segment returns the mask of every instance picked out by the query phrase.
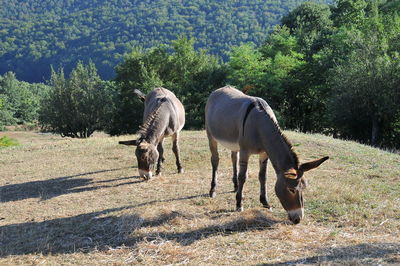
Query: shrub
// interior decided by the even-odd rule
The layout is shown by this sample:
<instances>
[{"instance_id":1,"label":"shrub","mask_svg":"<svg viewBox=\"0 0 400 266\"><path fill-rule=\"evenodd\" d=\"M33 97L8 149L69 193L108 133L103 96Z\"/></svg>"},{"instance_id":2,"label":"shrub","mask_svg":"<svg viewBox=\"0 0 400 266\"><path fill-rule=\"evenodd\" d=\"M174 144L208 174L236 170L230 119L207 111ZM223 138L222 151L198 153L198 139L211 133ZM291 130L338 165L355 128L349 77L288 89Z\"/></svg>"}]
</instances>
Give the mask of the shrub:
<instances>
[{"instance_id":1,"label":"shrub","mask_svg":"<svg viewBox=\"0 0 400 266\"><path fill-rule=\"evenodd\" d=\"M43 100L39 120L43 130L59 134L64 137L64 136L76 138L86 138L92 135L95 130L102 130L114 107L112 92L112 83L102 81L98 75L96 68L92 62L86 66L79 62L74 70L73 69L68 79L65 79L64 74L62 69L57 72L52 71L50 83L51 88L47 97Z\"/></svg>"}]
</instances>

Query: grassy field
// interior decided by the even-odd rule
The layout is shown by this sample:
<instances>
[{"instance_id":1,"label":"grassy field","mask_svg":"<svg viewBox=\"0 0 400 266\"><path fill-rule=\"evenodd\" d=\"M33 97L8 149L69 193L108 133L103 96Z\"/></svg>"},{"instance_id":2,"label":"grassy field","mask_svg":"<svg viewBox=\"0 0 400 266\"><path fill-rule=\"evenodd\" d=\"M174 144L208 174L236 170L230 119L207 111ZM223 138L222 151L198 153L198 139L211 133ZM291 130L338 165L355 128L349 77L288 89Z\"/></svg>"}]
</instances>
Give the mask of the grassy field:
<instances>
[{"instance_id":1,"label":"grassy field","mask_svg":"<svg viewBox=\"0 0 400 266\"><path fill-rule=\"evenodd\" d=\"M332 157L317 169L307 173L308 187L305 193L305 219L298 225L292 225L274 193L275 173L270 165L268 171L268 190L272 212L262 208L258 200L258 162L256 157L251 158L249 177L244 189L244 212L235 212L235 196L232 192L230 154L228 150L220 148L220 181L216 198L210 199L208 195L211 178L211 168L205 131L184 131L181 140L181 151L186 174L177 174L170 139L166 140L164 173L146 183L138 177L136 160L133 147L118 145L117 141L128 139L133 136L111 137L99 134L89 139L79 140L28 132L0 132L0 137L5 135L18 141L19 146L0 149L0 265L31 264L57 265L62 264L96 265L151 264L229 265L280 264L374 264L400 264L400 156L352 142L336 140L325 136L286 132L287 137L292 140L302 162L324 156Z\"/></svg>"}]
</instances>

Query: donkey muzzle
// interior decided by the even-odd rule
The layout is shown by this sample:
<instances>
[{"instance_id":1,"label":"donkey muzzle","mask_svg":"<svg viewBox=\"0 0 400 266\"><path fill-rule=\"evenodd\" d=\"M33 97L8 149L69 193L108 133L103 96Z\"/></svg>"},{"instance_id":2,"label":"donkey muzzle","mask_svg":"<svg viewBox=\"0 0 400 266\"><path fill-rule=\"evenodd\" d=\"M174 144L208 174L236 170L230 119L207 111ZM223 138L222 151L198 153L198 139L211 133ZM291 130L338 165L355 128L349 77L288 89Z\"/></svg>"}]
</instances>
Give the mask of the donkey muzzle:
<instances>
[{"instance_id":1,"label":"donkey muzzle","mask_svg":"<svg viewBox=\"0 0 400 266\"><path fill-rule=\"evenodd\" d=\"M150 171L139 169L139 173L140 177L146 179L144 180L148 180L152 178L152 176L153 176L151 171Z\"/></svg>"},{"instance_id":2,"label":"donkey muzzle","mask_svg":"<svg viewBox=\"0 0 400 266\"><path fill-rule=\"evenodd\" d=\"M288 216L289 220L296 224L300 223L301 219L303 219L304 215L304 208L301 208L297 209L288 211Z\"/></svg>"}]
</instances>

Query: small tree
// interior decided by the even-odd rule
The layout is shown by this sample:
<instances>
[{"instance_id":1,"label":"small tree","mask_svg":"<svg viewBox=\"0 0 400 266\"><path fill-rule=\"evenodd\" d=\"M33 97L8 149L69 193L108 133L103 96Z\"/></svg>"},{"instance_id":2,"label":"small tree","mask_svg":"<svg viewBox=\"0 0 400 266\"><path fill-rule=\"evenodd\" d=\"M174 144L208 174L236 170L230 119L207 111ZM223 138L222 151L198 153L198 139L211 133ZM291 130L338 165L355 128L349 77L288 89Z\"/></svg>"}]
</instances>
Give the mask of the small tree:
<instances>
[{"instance_id":1,"label":"small tree","mask_svg":"<svg viewBox=\"0 0 400 266\"><path fill-rule=\"evenodd\" d=\"M46 94L47 88L44 84L30 84L26 82L18 81L14 73L8 71L4 76L0 76L0 126L5 125L22 124L36 122L38 118L38 112L40 105L40 98Z\"/></svg>"},{"instance_id":2,"label":"small tree","mask_svg":"<svg viewBox=\"0 0 400 266\"><path fill-rule=\"evenodd\" d=\"M98 75L95 65L91 62L86 66L81 63L77 64L76 68L72 70L69 79L65 79L62 68L56 73L53 69L51 74L50 85L51 89L47 97L43 101L40 116L40 122L44 130L75 138L87 138L96 130L104 129L106 121L110 116L114 108L112 97L113 90L109 83L103 82Z\"/></svg>"},{"instance_id":3,"label":"small tree","mask_svg":"<svg viewBox=\"0 0 400 266\"><path fill-rule=\"evenodd\" d=\"M258 87L261 85L268 67L270 64L270 60L264 60L262 53L258 51L252 43L247 43L237 47L233 47L229 54L230 58L228 65L228 79L231 84L237 86L238 88L253 87Z\"/></svg>"},{"instance_id":4,"label":"small tree","mask_svg":"<svg viewBox=\"0 0 400 266\"><path fill-rule=\"evenodd\" d=\"M185 107L186 115L186 128L204 128L204 112L207 99L210 93L214 90L224 85L226 75L224 67L222 66L218 57L207 54L205 50L195 50L195 39L183 36L179 36L172 44L173 51L169 57L169 67L168 76L165 80L165 86L173 90L181 101Z\"/></svg>"},{"instance_id":5,"label":"small tree","mask_svg":"<svg viewBox=\"0 0 400 266\"><path fill-rule=\"evenodd\" d=\"M168 55L164 47L158 47L146 50L140 47L135 47L130 53L126 55L123 62L116 67L117 76L116 81L118 92L115 98L115 103L117 108L113 118L110 124L107 128L107 133L114 135L133 133L137 130L142 120L144 105L134 93L134 89L138 89L146 93L153 88L165 85L161 79L165 76L168 68Z\"/></svg>"},{"instance_id":6,"label":"small tree","mask_svg":"<svg viewBox=\"0 0 400 266\"><path fill-rule=\"evenodd\" d=\"M281 116L285 101L284 97L285 85L293 79L291 73L305 64L303 59L304 55L298 52L298 46L297 39L290 35L289 29L285 26L281 27L277 26L267 39L265 43L257 50L252 44L246 44L233 48L230 54L230 60L228 64L228 78L230 83L242 89L247 87L251 88L249 94L264 98L271 106L280 120L284 117ZM282 125L285 124L280 121Z\"/></svg>"}]
</instances>

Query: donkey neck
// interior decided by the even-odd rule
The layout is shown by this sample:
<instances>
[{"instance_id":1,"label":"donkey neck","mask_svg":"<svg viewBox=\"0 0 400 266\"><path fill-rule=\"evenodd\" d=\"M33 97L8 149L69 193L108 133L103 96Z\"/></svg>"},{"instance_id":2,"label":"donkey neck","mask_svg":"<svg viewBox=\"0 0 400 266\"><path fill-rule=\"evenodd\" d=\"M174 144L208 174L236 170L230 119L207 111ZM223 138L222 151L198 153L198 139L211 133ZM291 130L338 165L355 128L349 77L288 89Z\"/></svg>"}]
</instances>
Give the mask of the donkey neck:
<instances>
[{"instance_id":1,"label":"donkey neck","mask_svg":"<svg viewBox=\"0 0 400 266\"><path fill-rule=\"evenodd\" d=\"M139 132L140 138L146 140L146 142L157 145L164 135L169 122L167 108L164 106L160 106L159 108L149 115L143 124Z\"/></svg>"},{"instance_id":2,"label":"donkey neck","mask_svg":"<svg viewBox=\"0 0 400 266\"><path fill-rule=\"evenodd\" d=\"M291 168L298 168L298 159L296 154L293 150L291 144L281 131L275 120L266 112L257 114L262 117L258 126L259 128L259 137L264 149L268 155L273 165L276 172L283 172Z\"/></svg>"}]
</instances>

